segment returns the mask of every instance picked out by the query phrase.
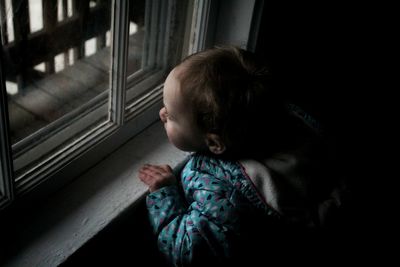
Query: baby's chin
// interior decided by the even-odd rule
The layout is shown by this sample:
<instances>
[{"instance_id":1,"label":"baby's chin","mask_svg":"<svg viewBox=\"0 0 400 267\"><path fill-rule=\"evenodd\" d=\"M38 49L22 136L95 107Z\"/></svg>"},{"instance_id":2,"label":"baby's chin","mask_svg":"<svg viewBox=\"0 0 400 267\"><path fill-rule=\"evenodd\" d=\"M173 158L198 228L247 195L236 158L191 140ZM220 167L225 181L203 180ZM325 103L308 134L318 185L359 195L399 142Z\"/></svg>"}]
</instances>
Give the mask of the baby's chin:
<instances>
[{"instance_id":1,"label":"baby's chin","mask_svg":"<svg viewBox=\"0 0 400 267\"><path fill-rule=\"evenodd\" d=\"M178 149L185 152L194 152L190 150L192 149L189 149L186 145L179 142L177 142L173 139L168 136L169 142Z\"/></svg>"},{"instance_id":2,"label":"baby's chin","mask_svg":"<svg viewBox=\"0 0 400 267\"><path fill-rule=\"evenodd\" d=\"M194 148L196 147L186 145L186 144L175 143L170 140L170 143L173 145L178 149L184 152L192 153L195 152L204 152L206 151L202 151L205 149Z\"/></svg>"}]
</instances>

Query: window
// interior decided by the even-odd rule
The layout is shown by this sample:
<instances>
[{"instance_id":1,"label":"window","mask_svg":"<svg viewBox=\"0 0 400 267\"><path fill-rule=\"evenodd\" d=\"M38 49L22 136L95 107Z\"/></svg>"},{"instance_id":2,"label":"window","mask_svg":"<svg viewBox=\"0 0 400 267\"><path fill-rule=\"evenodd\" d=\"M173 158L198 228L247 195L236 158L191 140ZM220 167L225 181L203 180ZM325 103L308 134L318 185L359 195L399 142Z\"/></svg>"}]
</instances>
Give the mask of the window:
<instances>
[{"instance_id":1,"label":"window","mask_svg":"<svg viewBox=\"0 0 400 267\"><path fill-rule=\"evenodd\" d=\"M189 43L191 21L187 15L193 13L193 1L177 0L62 0L55 1L38 0L0 0L1 41L0 57L1 77L1 123L0 206L4 206L16 197L32 191L45 182L75 176L118 146L125 140L156 120L162 97L162 83L170 68L181 58ZM53 184L63 183L58 181Z\"/></svg>"}]
</instances>

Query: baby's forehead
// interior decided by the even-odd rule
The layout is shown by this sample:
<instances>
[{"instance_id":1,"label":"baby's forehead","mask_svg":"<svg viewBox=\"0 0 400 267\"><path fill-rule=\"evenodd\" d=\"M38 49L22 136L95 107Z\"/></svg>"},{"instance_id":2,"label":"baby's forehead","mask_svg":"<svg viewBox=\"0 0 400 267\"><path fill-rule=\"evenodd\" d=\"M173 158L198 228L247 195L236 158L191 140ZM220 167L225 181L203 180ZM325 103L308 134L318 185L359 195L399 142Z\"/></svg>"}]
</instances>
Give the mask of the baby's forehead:
<instances>
[{"instance_id":1,"label":"baby's forehead","mask_svg":"<svg viewBox=\"0 0 400 267\"><path fill-rule=\"evenodd\" d=\"M171 72L171 74L173 74L177 79L181 79L182 78L182 74L183 76L187 70L187 68L188 68L186 64L182 63L183 64L180 64L174 68Z\"/></svg>"}]
</instances>

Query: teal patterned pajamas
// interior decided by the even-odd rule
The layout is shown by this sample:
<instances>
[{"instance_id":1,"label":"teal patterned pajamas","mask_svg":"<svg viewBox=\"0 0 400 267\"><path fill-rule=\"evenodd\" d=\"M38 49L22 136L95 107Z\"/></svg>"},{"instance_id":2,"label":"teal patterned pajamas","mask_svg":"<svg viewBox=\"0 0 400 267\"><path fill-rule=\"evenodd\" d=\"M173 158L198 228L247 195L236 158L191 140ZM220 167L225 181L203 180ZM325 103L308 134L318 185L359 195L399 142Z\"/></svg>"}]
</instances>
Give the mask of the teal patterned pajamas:
<instances>
[{"instance_id":1,"label":"teal patterned pajamas","mask_svg":"<svg viewBox=\"0 0 400 267\"><path fill-rule=\"evenodd\" d=\"M177 186L168 186L160 189L148 195L146 200L152 226L158 238L158 245L160 249L175 266L183 266L207 256L211 256L219 259L230 258L237 247L237 241L243 231L242 216L251 210L278 218L278 214L264 203L251 181L247 177L240 163L211 158L206 156L194 154L185 166L181 174L181 183L183 191Z\"/></svg>"}]
</instances>

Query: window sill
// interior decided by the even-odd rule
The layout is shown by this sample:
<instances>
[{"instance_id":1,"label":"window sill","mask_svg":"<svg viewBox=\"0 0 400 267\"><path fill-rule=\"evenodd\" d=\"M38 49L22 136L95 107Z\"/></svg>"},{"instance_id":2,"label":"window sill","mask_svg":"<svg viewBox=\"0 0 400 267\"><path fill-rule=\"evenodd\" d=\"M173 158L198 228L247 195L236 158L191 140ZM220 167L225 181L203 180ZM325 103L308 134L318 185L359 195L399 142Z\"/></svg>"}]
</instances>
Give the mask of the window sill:
<instances>
[{"instance_id":1,"label":"window sill","mask_svg":"<svg viewBox=\"0 0 400 267\"><path fill-rule=\"evenodd\" d=\"M31 218L19 221L15 230L17 245L13 248L16 252L8 261L5 266L57 266L63 262L116 218L125 210L133 205L145 195L147 188L137 177L138 168L145 163L165 163L175 166L186 157L187 153L178 150L169 143L161 124L156 123L118 149L80 177L64 188L48 202L39 207Z\"/></svg>"}]
</instances>

